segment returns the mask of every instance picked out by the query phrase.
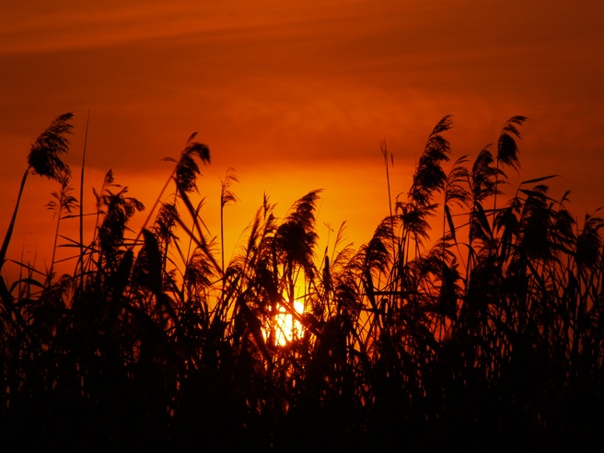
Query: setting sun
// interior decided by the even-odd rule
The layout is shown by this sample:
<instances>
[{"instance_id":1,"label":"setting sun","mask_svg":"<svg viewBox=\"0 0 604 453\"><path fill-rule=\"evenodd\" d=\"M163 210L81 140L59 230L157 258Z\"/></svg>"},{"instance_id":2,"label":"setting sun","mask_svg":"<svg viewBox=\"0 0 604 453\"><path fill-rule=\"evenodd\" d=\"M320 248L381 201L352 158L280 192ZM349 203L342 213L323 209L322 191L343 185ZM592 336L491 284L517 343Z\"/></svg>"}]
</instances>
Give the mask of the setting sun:
<instances>
[{"instance_id":1,"label":"setting sun","mask_svg":"<svg viewBox=\"0 0 604 453\"><path fill-rule=\"evenodd\" d=\"M263 330L263 334L266 341L270 338L272 329L273 340L275 345L283 346L287 345L291 341L299 338L303 331L303 326L299 321L295 320L293 315L283 306L281 305L275 315L270 318L267 326ZM301 315L304 311L304 302L299 299L293 301L293 308L297 314Z\"/></svg>"}]
</instances>

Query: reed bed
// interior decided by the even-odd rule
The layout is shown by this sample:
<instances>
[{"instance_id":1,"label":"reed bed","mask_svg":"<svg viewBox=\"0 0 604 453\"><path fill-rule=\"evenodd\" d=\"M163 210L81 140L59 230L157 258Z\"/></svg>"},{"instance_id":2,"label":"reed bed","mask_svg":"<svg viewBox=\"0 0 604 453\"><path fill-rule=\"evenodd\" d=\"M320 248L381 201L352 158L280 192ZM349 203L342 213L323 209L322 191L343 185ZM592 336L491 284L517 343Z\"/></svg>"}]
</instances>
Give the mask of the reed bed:
<instances>
[{"instance_id":1,"label":"reed bed","mask_svg":"<svg viewBox=\"0 0 604 453\"><path fill-rule=\"evenodd\" d=\"M408 191L397 196L391 214L381 222L368 242L356 249L343 243L341 229L332 249L318 253L315 210L320 190L302 196L281 220L267 198L259 208L235 257L225 263L221 215L220 238L211 237L194 201L200 164L210 164L210 150L192 136L183 150L140 231L130 232L128 222L145 208L108 174L96 195L94 238L85 245L80 237L63 239L76 253L73 274L55 275L53 266L43 272L21 264L24 276L13 282L0 275L0 448L22 450L55 444L70 449L102 450L135 447L228 451L249 448L280 451L344 449L433 451L457 446L472 450L579 448L597 443L604 416L603 219L589 215L579 221L569 210L567 195L556 201L549 194L550 175L522 182L507 195L508 172L519 170L519 137L525 118L517 115L504 123L495 148L486 147L473 158L463 155L453 162L446 133L452 126L451 117L444 117L430 133ZM20 200L29 175L37 174L55 180L60 188L53 195L58 239L62 217L85 215L71 189L71 172L60 156L68 150L71 114L58 116L33 144L19 193ZM283 345L276 340L281 328L276 313L289 315L297 328ZM238 180L230 171L222 183L221 208L237 200L231 184ZM18 200L0 252L0 270L4 266L19 208ZM304 311L299 313L293 301L302 287ZM388 151L382 148L388 172Z\"/></svg>"}]
</instances>

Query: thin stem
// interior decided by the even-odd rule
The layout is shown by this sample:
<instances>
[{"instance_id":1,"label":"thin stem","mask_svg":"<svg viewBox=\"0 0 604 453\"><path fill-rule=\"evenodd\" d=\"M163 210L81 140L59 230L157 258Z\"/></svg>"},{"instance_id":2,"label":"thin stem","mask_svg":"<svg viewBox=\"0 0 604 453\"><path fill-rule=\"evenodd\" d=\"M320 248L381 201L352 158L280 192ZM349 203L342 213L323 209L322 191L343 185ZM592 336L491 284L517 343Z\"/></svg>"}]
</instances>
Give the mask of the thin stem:
<instances>
[{"instance_id":1,"label":"thin stem","mask_svg":"<svg viewBox=\"0 0 604 453\"><path fill-rule=\"evenodd\" d=\"M80 257L79 261L80 275L80 292L83 288L84 270L84 228L83 224L84 212L84 194L85 172L86 155L90 115L90 110L88 110L87 117L84 141L81 172L80 179L80 190L79 197L80 201L79 222L79 235Z\"/></svg>"},{"instance_id":2,"label":"thin stem","mask_svg":"<svg viewBox=\"0 0 604 453\"><path fill-rule=\"evenodd\" d=\"M0 250L0 270L1 270L6 259L6 253L8 249L14 228L19 207L21 198L24 191L25 184L31 167L28 166L22 178L17 200L10 223L3 242L2 247Z\"/></svg>"}]
</instances>

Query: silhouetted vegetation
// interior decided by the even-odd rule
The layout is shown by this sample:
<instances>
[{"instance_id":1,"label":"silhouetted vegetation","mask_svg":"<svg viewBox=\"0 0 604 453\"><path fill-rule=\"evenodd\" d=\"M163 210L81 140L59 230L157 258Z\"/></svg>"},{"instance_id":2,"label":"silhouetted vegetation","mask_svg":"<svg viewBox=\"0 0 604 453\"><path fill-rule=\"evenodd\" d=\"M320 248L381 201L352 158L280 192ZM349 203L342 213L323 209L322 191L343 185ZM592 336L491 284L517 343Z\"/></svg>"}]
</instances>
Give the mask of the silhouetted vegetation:
<instances>
[{"instance_id":1,"label":"silhouetted vegetation","mask_svg":"<svg viewBox=\"0 0 604 453\"><path fill-rule=\"evenodd\" d=\"M604 268L601 218L588 215L580 221L569 211L567 196L557 201L549 196L547 175L510 187L507 171L520 169L518 141L525 118L517 115L504 124L495 150L485 146L473 160L465 155L453 162L445 134L453 124L447 116L435 126L420 157L410 189L398 197L391 214L380 223L367 243L355 249L342 243L343 229L325 254L318 253L314 211L320 191L312 191L295 202L283 220L274 216L274 206L266 199L251 222L237 256L225 263L222 224L219 238L211 237L192 199L200 166L211 161L208 147L190 138L141 230L129 234L128 221L145 208L107 173L103 186L96 191L96 228L90 244L67 238L75 253L73 274L54 275L54 264L45 272L20 264L26 276L11 282L0 276L0 404L0 447L22 449L58 444L64 449L106 450L119 447L190 448L230 451L251 447L262 450L432 450L461 446L475 450L575 448L598 442L604 419ZM29 174L45 175L60 184L51 206L57 213L57 238L61 219L77 211L68 168L59 155L67 150L71 114L58 117L32 146L19 197ZM287 313L297 321L292 340L280 345L277 313ZM229 171L222 184L221 209L237 199L231 188L237 177ZM18 201L0 252L0 268L4 264L18 210ZM295 310L294 301L303 287L304 313Z\"/></svg>"}]
</instances>

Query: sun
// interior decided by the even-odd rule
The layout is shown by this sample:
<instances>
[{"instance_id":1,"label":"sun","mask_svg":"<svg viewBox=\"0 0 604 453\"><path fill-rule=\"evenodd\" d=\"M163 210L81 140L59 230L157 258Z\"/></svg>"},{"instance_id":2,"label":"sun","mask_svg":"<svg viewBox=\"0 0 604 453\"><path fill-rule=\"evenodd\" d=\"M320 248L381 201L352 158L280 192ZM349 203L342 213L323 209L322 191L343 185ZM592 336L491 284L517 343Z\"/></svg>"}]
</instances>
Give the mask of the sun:
<instances>
[{"instance_id":1,"label":"sun","mask_svg":"<svg viewBox=\"0 0 604 453\"><path fill-rule=\"evenodd\" d=\"M303 325L282 305L280 305L276 313L271 317L268 325L262 329L265 340L269 339L272 329L272 335L274 344L280 346L285 346L293 340L300 338L303 332ZM304 313L304 301L300 299L293 300L292 306L296 313L300 315Z\"/></svg>"}]
</instances>

